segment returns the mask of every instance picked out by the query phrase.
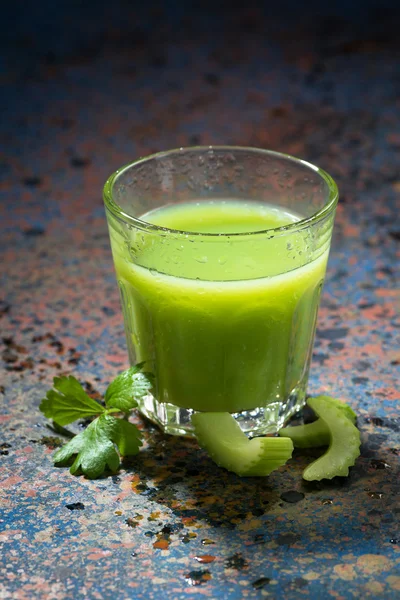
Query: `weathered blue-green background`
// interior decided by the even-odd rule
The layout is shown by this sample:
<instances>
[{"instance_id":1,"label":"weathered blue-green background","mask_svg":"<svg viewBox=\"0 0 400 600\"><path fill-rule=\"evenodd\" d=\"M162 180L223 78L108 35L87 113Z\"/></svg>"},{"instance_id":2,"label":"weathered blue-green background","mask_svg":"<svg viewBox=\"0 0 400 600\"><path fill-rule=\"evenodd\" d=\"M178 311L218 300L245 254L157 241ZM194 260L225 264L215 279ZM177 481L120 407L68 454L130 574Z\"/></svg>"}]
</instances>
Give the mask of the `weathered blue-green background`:
<instances>
[{"instance_id":1,"label":"weathered blue-green background","mask_svg":"<svg viewBox=\"0 0 400 600\"><path fill-rule=\"evenodd\" d=\"M13 0L1 13L0 299L1 358L0 363L0 455L1 553L0 597L5 599L224 598L392 598L400 598L398 473L399 459L398 381L400 356L398 275L400 231L400 70L399 13L395 2L279 2L262 9L262 2L98 2ZM313 485L302 483L301 471L316 453L297 454L287 466L264 480L242 480L214 466L194 442L163 437L143 424L149 442L145 450L116 476L92 482L51 466L51 433L37 406L58 373L74 373L95 397L127 362L121 316L101 198L102 183L113 170L140 155L177 146L216 143L252 145L291 153L317 163L337 178L342 196L320 316L309 392L329 392L349 400L358 413L363 442L362 455L348 479Z\"/></svg>"}]
</instances>

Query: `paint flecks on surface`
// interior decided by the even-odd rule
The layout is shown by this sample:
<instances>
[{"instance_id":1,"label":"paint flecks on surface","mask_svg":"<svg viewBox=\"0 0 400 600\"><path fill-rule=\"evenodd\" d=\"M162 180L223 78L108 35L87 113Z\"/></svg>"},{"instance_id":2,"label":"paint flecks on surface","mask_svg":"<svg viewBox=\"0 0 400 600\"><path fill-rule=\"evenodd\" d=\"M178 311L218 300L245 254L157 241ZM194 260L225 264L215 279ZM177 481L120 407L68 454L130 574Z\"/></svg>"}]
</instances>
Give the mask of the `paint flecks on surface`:
<instances>
[{"instance_id":1,"label":"paint flecks on surface","mask_svg":"<svg viewBox=\"0 0 400 600\"><path fill-rule=\"evenodd\" d=\"M129 518L126 519L125 522L128 527L134 528L138 526L139 526L139 522L135 520L134 519L129 517ZM117 512L122 514L122 512L121 511L117 511Z\"/></svg>"},{"instance_id":2,"label":"paint flecks on surface","mask_svg":"<svg viewBox=\"0 0 400 600\"><path fill-rule=\"evenodd\" d=\"M386 580L389 585L390 589L396 591L400 591L400 576L395 575L391 575L387 577Z\"/></svg>"},{"instance_id":3,"label":"paint flecks on surface","mask_svg":"<svg viewBox=\"0 0 400 600\"><path fill-rule=\"evenodd\" d=\"M203 555L195 556L194 558L198 563L203 564L208 564L214 562L216 559L216 557L212 555L205 554Z\"/></svg>"},{"instance_id":4,"label":"paint flecks on surface","mask_svg":"<svg viewBox=\"0 0 400 600\"><path fill-rule=\"evenodd\" d=\"M292 533L288 532L290 533L285 533L278 535L275 539L276 543L280 546L290 546L294 544L300 540L302 538L297 534Z\"/></svg>"},{"instance_id":5,"label":"paint flecks on surface","mask_svg":"<svg viewBox=\"0 0 400 600\"><path fill-rule=\"evenodd\" d=\"M36 237L41 236L45 234L45 229L41 227L37 226L35 227L31 227L23 230L23 234L28 237Z\"/></svg>"},{"instance_id":6,"label":"paint flecks on surface","mask_svg":"<svg viewBox=\"0 0 400 600\"><path fill-rule=\"evenodd\" d=\"M389 464L382 460L378 459L371 459L370 464L373 469L378 470L388 469L392 467Z\"/></svg>"},{"instance_id":7,"label":"paint flecks on surface","mask_svg":"<svg viewBox=\"0 0 400 600\"><path fill-rule=\"evenodd\" d=\"M228 569L234 569L240 571L247 568L248 566L248 561L243 557L241 553L238 552L228 557L225 561L225 567Z\"/></svg>"},{"instance_id":8,"label":"paint flecks on surface","mask_svg":"<svg viewBox=\"0 0 400 600\"><path fill-rule=\"evenodd\" d=\"M388 558L379 554L364 554L357 559L356 565L363 573L367 575L377 573L381 573L390 569L391 565Z\"/></svg>"},{"instance_id":9,"label":"paint flecks on surface","mask_svg":"<svg viewBox=\"0 0 400 600\"><path fill-rule=\"evenodd\" d=\"M201 540L201 544L204 545L212 545L216 543L212 540L208 538L205 538Z\"/></svg>"},{"instance_id":10,"label":"paint flecks on surface","mask_svg":"<svg viewBox=\"0 0 400 600\"><path fill-rule=\"evenodd\" d=\"M76 156L76 157L71 158L70 163L71 166L75 168L82 168L86 167L91 164L89 163L91 162L89 158L80 157Z\"/></svg>"},{"instance_id":11,"label":"paint flecks on surface","mask_svg":"<svg viewBox=\"0 0 400 600\"><path fill-rule=\"evenodd\" d=\"M256 589L261 589L268 585L270 583L271 579L271 578L266 577L262 577L252 582L252 587L254 587Z\"/></svg>"},{"instance_id":12,"label":"paint flecks on surface","mask_svg":"<svg viewBox=\"0 0 400 600\"><path fill-rule=\"evenodd\" d=\"M86 509L85 508L85 505L81 502L77 502L73 503L70 503L65 505L66 508L71 511L82 510Z\"/></svg>"},{"instance_id":13,"label":"paint flecks on surface","mask_svg":"<svg viewBox=\"0 0 400 600\"><path fill-rule=\"evenodd\" d=\"M180 538L182 542L182 543L187 544L197 538L197 534L194 532L188 531L188 532L181 534Z\"/></svg>"},{"instance_id":14,"label":"paint flecks on surface","mask_svg":"<svg viewBox=\"0 0 400 600\"><path fill-rule=\"evenodd\" d=\"M355 579L357 575L357 574L353 565L349 564L339 564L334 566L334 571L337 576L341 579L347 581L351 581Z\"/></svg>"},{"instance_id":15,"label":"paint flecks on surface","mask_svg":"<svg viewBox=\"0 0 400 600\"><path fill-rule=\"evenodd\" d=\"M28 187L36 187L41 185L42 181L40 177L38 176L33 176L35 175L31 176L28 176L23 179L23 184Z\"/></svg>"},{"instance_id":16,"label":"paint flecks on surface","mask_svg":"<svg viewBox=\"0 0 400 600\"><path fill-rule=\"evenodd\" d=\"M167 550L171 542L164 538L162 538L153 543L153 548L157 549L166 550Z\"/></svg>"},{"instance_id":17,"label":"paint flecks on surface","mask_svg":"<svg viewBox=\"0 0 400 600\"><path fill-rule=\"evenodd\" d=\"M65 441L58 437L52 436L43 436L39 439L39 443L46 446L51 449L53 449L61 447L65 442Z\"/></svg>"}]
</instances>

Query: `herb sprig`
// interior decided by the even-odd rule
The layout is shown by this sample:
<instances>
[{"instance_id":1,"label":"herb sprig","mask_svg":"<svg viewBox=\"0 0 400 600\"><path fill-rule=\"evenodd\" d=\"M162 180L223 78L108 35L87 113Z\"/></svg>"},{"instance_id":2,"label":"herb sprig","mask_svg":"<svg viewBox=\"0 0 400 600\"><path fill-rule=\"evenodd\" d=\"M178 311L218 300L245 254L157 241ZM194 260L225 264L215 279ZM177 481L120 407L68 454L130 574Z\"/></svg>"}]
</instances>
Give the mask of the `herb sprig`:
<instances>
[{"instance_id":1,"label":"herb sprig","mask_svg":"<svg viewBox=\"0 0 400 600\"><path fill-rule=\"evenodd\" d=\"M70 472L77 475L82 473L92 479L98 478L108 469L115 473L120 465L120 456L131 456L137 454L142 444L142 436L140 430L128 420L131 411L138 406L138 401L151 390L153 383L153 374L143 371L145 363L141 362L122 373L107 387L103 405L89 397L77 379L72 376L54 377L53 388L47 392L39 407L43 414L60 426L68 425L77 420L95 417L85 430L76 435L53 455L53 462L60 466L68 464L73 460Z\"/></svg>"},{"instance_id":2,"label":"herb sprig","mask_svg":"<svg viewBox=\"0 0 400 600\"><path fill-rule=\"evenodd\" d=\"M320 446L329 446L325 454L308 466L302 476L308 481L331 479L336 476L347 476L360 453L360 434L355 425L356 415L349 405L329 396L319 396L306 401L319 418L311 424L281 429L278 437L259 437L249 440L229 413L195 413L192 417L192 423L199 445L205 449L217 464L242 476L265 476L286 462L291 456L294 445L301 448ZM145 363L141 362L122 373L107 387L103 405L89 397L77 379L72 376L54 377L53 388L48 391L39 408L47 418L53 419L55 426L66 434L74 435L63 427L79 419L93 419L87 427L55 452L53 460L56 465L72 464L69 471L74 475L83 474L92 479L99 478L107 469L115 473L120 465L120 457L136 455L142 445L142 435L139 429L128 420L131 412L153 387L154 375L143 371Z\"/></svg>"}]
</instances>

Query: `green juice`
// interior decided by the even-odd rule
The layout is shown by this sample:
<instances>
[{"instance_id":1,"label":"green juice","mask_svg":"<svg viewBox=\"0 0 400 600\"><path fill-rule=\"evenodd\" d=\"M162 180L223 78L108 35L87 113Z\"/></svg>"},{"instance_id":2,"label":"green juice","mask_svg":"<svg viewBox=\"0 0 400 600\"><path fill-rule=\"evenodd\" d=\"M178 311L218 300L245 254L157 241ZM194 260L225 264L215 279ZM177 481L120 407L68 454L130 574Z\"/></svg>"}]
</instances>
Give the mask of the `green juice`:
<instances>
[{"instance_id":1,"label":"green juice","mask_svg":"<svg viewBox=\"0 0 400 600\"><path fill-rule=\"evenodd\" d=\"M320 293L326 266L329 242L315 246L307 228L290 234L277 228L297 222L301 217L276 207L260 203L231 200L209 200L167 206L144 214L140 220L170 229L153 231L136 229L122 243L116 228L110 234L118 282L121 292L126 332L131 360L148 361L147 369L154 372L156 381L155 396L158 401L200 411L225 411L233 413L255 409L276 402L286 402L291 396L304 397L311 354Z\"/></svg>"}]
</instances>

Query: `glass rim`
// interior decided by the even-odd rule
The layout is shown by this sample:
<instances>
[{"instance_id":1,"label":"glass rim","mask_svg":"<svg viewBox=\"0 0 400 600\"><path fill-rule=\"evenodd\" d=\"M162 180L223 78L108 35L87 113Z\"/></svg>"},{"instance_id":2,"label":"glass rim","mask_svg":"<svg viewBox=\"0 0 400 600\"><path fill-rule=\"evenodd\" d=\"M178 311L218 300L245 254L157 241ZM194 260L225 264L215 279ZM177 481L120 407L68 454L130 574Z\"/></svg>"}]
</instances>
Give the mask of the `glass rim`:
<instances>
[{"instance_id":1,"label":"glass rim","mask_svg":"<svg viewBox=\"0 0 400 600\"><path fill-rule=\"evenodd\" d=\"M181 147L141 157L121 167L109 176L103 187L103 199L106 209L123 222L146 231L155 232L162 234L170 233L176 235L194 236L198 238L222 238L255 236L276 233L287 233L299 231L322 220L326 216L333 212L338 202L339 196L338 188L333 178L324 170L309 162L291 155L271 150L253 147L225 145L216 145L202 146L195 146ZM249 232L229 233L211 233L195 232L170 228L150 223L127 213L113 200L113 187L119 177L128 170L139 165L154 159L167 158L172 155L178 155L187 152L208 152L213 150L220 151L245 151L274 157L305 166L318 175L327 184L329 192L328 198L323 207L308 217L282 226Z\"/></svg>"}]
</instances>

